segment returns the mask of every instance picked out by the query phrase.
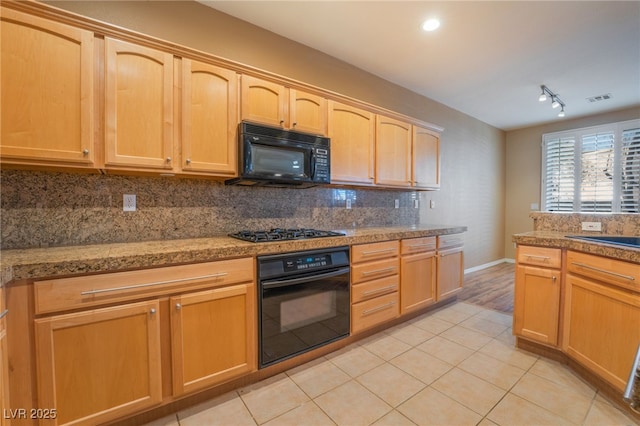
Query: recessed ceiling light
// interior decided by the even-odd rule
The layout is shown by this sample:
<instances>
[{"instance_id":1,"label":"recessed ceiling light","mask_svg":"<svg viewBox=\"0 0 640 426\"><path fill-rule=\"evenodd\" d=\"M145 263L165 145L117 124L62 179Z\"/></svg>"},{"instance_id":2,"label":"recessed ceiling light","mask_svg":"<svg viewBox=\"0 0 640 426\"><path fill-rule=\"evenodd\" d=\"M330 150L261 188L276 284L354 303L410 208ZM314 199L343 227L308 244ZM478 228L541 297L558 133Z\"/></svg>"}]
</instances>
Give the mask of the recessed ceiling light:
<instances>
[{"instance_id":1,"label":"recessed ceiling light","mask_svg":"<svg viewBox=\"0 0 640 426\"><path fill-rule=\"evenodd\" d=\"M433 31L440 27L440 21L437 19L433 18L425 21L422 26L423 30L428 31Z\"/></svg>"}]
</instances>

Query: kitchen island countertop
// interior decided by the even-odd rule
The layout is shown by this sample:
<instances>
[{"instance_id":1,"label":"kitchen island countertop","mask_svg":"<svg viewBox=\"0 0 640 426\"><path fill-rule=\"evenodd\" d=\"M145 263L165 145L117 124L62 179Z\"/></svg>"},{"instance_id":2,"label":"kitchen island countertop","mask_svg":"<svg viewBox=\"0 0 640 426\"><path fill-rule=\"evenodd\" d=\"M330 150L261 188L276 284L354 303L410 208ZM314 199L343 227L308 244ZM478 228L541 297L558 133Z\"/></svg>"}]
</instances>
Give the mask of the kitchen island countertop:
<instances>
[{"instance_id":1,"label":"kitchen island countertop","mask_svg":"<svg viewBox=\"0 0 640 426\"><path fill-rule=\"evenodd\" d=\"M6 250L1 252L0 268L1 276L1 284L14 280L18 280L95 273L213 261L218 259L260 255L375 242L389 240L461 233L467 230L467 226L429 225L398 226L345 229L333 229L346 234L345 236L260 243L246 242L223 235L206 238L105 244L59 247Z\"/></svg>"},{"instance_id":2,"label":"kitchen island countertop","mask_svg":"<svg viewBox=\"0 0 640 426\"><path fill-rule=\"evenodd\" d=\"M632 262L636 263L640 263L640 249L632 247L599 242L568 238L567 235L577 236L581 234L574 232L546 231L533 231L524 233L514 234L511 240L517 244L560 248L564 248L583 252ZM582 234L583 235L595 235L594 234Z\"/></svg>"}]
</instances>

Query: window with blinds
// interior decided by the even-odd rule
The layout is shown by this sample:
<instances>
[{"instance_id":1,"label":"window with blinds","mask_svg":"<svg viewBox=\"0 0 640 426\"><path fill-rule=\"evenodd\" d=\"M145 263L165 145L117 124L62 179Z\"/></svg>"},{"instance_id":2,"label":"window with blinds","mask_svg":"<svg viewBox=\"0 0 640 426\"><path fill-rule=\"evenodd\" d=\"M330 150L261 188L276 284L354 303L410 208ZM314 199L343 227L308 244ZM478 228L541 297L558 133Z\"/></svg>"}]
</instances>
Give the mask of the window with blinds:
<instances>
[{"instance_id":1,"label":"window with blinds","mask_svg":"<svg viewBox=\"0 0 640 426\"><path fill-rule=\"evenodd\" d=\"M613 212L640 213L640 119L608 125L543 135L542 194L543 211L585 212Z\"/></svg>"}]
</instances>

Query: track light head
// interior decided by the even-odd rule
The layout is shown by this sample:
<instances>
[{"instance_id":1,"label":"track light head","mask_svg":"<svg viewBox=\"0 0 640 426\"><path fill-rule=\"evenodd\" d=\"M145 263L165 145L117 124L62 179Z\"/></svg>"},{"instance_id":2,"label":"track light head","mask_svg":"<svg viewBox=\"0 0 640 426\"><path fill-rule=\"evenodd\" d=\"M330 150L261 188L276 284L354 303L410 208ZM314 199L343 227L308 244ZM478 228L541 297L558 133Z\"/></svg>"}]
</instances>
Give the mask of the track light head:
<instances>
[{"instance_id":1,"label":"track light head","mask_svg":"<svg viewBox=\"0 0 640 426\"><path fill-rule=\"evenodd\" d=\"M560 106L560 104L554 95L553 97L552 95L552 105L551 103L552 108L556 108Z\"/></svg>"},{"instance_id":2,"label":"track light head","mask_svg":"<svg viewBox=\"0 0 640 426\"><path fill-rule=\"evenodd\" d=\"M543 102L547 100L547 97L545 91L545 86L541 86L541 89L542 91L539 97L539 102Z\"/></svg>"},{"instance_id":3,"label":"track light head","mask_svg":"<svg viewBox=\"0 0 640 426\"><path fill-rule=\"evenodd\" d=\"M558 117L565 117L565 115L564 106L560 109L562 110L558 113Z\"/></svg>"}]
</instances>

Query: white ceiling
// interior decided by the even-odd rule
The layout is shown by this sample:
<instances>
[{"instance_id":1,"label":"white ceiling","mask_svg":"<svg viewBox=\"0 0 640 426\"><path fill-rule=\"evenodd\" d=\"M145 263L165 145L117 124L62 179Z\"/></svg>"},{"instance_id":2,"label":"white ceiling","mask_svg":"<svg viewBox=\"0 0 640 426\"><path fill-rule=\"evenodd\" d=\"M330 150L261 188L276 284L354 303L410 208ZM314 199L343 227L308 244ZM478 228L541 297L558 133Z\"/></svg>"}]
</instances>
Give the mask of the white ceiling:
<instances>
[{"instance_id":1,"label":"white ceiling","mask_svg":"<svg viewBox=\"0 0 640 426\"><path fill-rule=\"evenodd\" d=\"M540 85L545 83L566 105L566 119L640 105L640 1L494 1L450 1L438 2L416 1L207 1L201 3L323 52L501 129L508 130L557 120L557 109L552 109L549 102L539 103ZM442 26L436 31L428 34L420 29L422 22L428 17L439 17ZM592 103L585 98L611 93L611 99Z\"/></svg>"}]
</instances>

